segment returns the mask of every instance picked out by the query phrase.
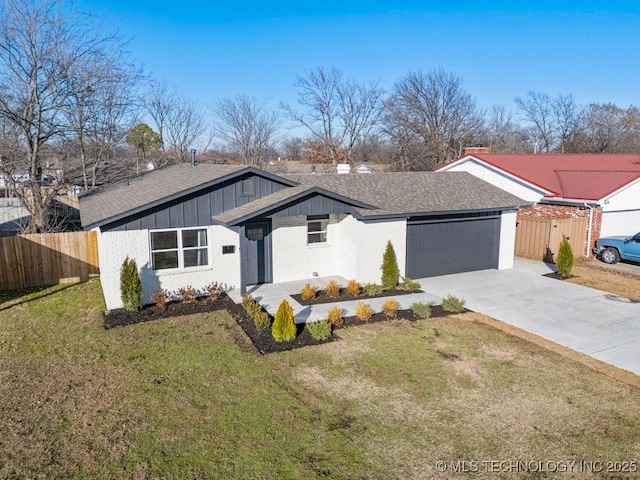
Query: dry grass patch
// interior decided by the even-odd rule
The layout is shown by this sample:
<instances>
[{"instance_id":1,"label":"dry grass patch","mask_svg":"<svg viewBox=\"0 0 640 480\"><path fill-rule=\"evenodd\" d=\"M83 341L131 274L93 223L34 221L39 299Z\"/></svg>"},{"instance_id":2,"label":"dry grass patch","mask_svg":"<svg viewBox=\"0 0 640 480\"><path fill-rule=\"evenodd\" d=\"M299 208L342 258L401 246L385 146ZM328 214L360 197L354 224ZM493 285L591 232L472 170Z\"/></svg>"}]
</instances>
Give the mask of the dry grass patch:
<instances>
[{"instance_id":1,"label":"dry grass patch","mask_svg":"<svg viewBox=\"0 0 640 480\"><path fill-rule=\"evenodd\" d=\"M627 298L640 300L640 267L638 267L639 275L633 275L620 272L613 270L607 266L599 264L600 262L594 259L579 259L574 266L572 271L573 276L565 281L612 293Z\"/></svg>"},{"instance_id":2,"label":"dry grass patch","mask_svg":"<svg viewBox=\"0 0 640 480\"><path fill-rule=\"evenodd\" d=\"M0 311L0 478L318 478L450 478L435 471L436 460L632 460L640 444L640 391L613 380L556 353L480 323L481 317L470 313L440 319L376 323L341 330L338 342L263 356L241 350L234 341L238 326L224 313L187 316L108 330L101 328L101 301L96 281Z\"/></svg>"}]
</instances>

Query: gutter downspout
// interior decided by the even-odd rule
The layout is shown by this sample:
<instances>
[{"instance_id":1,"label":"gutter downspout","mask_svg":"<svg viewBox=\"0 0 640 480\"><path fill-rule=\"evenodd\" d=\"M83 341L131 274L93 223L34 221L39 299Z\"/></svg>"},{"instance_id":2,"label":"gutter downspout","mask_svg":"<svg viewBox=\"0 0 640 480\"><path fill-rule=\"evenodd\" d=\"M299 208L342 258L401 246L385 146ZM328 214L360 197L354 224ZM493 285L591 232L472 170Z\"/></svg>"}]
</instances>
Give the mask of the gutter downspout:
<instances>
[{"instance_id":1,"label":"gutter downspout","mask_svg":"<svg viewBox=\"0 0 640 480\"><path fill-rule=\"evenodd\" d=\"M587 258L589 258L591 249L590 244L591 246L592 231L593 211L594 207L589 205L585 202L584 206L588 208L589 208L589 219L587 237L587 242L585 256Z\"/></svg>"}]
</instances>

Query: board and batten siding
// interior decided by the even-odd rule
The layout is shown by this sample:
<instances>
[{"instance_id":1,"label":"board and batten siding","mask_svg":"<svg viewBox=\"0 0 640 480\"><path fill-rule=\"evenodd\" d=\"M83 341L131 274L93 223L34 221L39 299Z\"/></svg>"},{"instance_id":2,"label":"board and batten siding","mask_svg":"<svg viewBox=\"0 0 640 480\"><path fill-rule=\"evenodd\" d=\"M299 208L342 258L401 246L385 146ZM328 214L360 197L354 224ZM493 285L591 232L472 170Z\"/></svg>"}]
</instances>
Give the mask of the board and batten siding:
<instances>
[{"instance_id":1,"label":"board and batten siding","mask_svg":"<svg viewBox=\"0 0 640 480\"><path fill-rule=\"evenodd\" d=\"M281 190L287 186L266 178L255 175L249 175L235 179L230 182L212 187L175 200L167 204L162 205L101 227L103 231L122 231L169 228L181 228L212 225L211 217ZM243 180L251 180L253 194L243 193Z\"/></svg>"}]
</instances>

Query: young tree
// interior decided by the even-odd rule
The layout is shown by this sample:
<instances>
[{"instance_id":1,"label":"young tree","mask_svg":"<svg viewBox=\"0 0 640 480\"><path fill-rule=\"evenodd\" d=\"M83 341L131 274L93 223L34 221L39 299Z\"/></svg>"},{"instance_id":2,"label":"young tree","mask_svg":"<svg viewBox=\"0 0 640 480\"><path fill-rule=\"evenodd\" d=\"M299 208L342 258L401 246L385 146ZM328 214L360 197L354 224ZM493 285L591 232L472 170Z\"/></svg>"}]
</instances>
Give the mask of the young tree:
<instances>
[{"instance_id":1,"label":"young tree","mask_svg":"<svg viewBox=\"0 0 640 480\"><path fill-rule=\"evenodd\" d=\"M339 160L339 148L346 148L346 161L351 163L351 156L355 145L362 136L369 134L378 121L382 112L382 102L383 90L375 83L364 85L343 77L343 72L333 67L329 69L318 68L309 72L303 76L298 76L294 86L298 88L298 104L302 107L302 111L285 104L281 105L289 118L296 123L308 129L313 139L321 142L334 166Z\"/></svg>"},{"instance_id":2,"label":"young tree","mask_svg":"<svg viewBox=\"0 0 640 480\"><path fill-rule=\"evenodd\" d=\"M126 257L121 267L120 278L121 298L125 309L129 311L138 311L142 306L142 287L136 262L135 260Z\"/></svg>"},{"instance_id":3,"label":"young tree","mask_svg":"<svg viewBox=\"0 0 640 480\"><path fill-rule=\"evenodd\" d=\"M272 327L272 334L276 342L290 341L295 339L297 331L295 323L293 311L287 300L282 300L282 301L277 310Z\"/></svg>"},{"instance_id":4,"label":"young tree","mask_svg":"<svg viewBox=\"0 0 640 480\"><path fill-rule=\"evenodd\" d=\"M558 254L556 259L556 263L558 272L562 277L566 278L571 277L572 270L574 263L574 258L570 243L567 238L563 235L563 239L560 245Z\"/></svg>"},{"instance_id":5,"label":"young tree","mask_svg":"<svg viewBox=\"0 0 640 480\"><path fill-rule=\"evenodd\" d=\"M382 273L382 286L387 289L392 289L398 286L399 270L397 260L394 248L390 240L388 240L383 257L383 262L381 267Z\"/></svg>"},{"instance_id":6,"label":"young tree","mask_svg":"<svg viewBox=\"0 0 640 480\"><path fill-rule=\"evenodd\" d=\"M269 153L274 147L274 138L281 122L274 112L268 111L264 104L255 98L242 95L217 101L212 108L216 122L214 130L218 137L222 139L227 149L240 156L244 165L262 166L265 162Z\"/></svg>"},{"instance_id":7,"label":"young tree","mask_svg":"<svg viewBox=\"0 0 640 480\"><path fill-rule=\"evenodd\" d=\"M137 157L136 166L136 173L139 173L139 168L140 160L144 163L147 153L154 150L158 150L162 145L162 139L160 135L152 130L146 123L140 123L133 127L127 135L126 137L126 141L130 146L136 150Z\"/></svg>"}]
</instances>

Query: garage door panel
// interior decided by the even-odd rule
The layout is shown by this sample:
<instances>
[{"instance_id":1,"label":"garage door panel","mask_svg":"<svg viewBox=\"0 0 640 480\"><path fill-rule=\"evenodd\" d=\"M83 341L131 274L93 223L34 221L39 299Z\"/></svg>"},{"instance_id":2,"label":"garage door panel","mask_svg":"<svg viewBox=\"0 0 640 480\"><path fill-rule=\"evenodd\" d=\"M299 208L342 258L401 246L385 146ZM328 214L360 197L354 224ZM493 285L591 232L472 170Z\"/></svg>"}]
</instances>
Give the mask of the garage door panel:
<instances>
[{"instance_id":1,"label":"garage door panel","mask_svg":"<svg viewBox=\"0 0 640 480\"><path fill-rule=\"evenodd\" d=\"M434 276L485 269L497 268L499 258L498 254L499 244L499 218L477 218L461 221L447 221L432 223L409 223L407 227L407 257L406 272L408 277L417 278Z\"/></svg>"}]
</instances>

